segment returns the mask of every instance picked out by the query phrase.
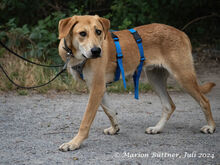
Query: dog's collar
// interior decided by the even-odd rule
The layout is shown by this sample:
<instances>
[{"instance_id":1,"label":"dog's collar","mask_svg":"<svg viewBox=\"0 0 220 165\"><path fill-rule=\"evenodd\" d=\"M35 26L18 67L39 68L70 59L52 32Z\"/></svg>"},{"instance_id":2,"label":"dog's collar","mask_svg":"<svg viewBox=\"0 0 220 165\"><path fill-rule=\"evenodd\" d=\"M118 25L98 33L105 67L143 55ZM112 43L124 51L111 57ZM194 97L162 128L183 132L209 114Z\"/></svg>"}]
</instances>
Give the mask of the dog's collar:
<instances>
[{"instance_id":1,"label":"dog's collar","mask_svg":"<svg viewBox=\"0 0 220 165\"><path fill-rule=\"evenodd\" d=\"M80 63L74 66L72 66L72 69L76 71L79 75L82 80L83 78L83 69L85 65L86 61L87 63L87 58L84 59L86 60L84 60ZM74 57L74 56L71 49L68 47L66 41L64 37L64 45L63 49L67 52L66 55L67 60L66 65L67 65L68 61L69 63L70 57Z\"/></svg>"},{"instance_id":2,"label":"dog's collar","mask_svg":"<svg viewBox=\"0 0 220 165\"><path fill-rule=\"evenodd\" d=\"M66 41L64 37L64 45L63 49L67 52L66 55L68 57L72 56L73 58L74 56L71 49L68 47Z\"/></svg>"}]
</instances>

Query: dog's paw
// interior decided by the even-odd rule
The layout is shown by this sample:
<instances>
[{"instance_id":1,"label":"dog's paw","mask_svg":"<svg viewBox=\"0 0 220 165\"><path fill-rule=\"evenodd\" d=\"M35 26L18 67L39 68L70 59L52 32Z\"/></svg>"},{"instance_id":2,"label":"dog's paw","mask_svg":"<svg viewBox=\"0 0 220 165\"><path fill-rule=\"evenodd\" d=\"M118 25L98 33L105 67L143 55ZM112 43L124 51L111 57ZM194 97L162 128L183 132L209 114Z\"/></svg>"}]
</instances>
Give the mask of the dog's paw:
<instances>
[{"instance_id":1,"label":"dog's paw","mask_svg":"<svg viewBox=\"0 0 220 165\"><path fill-rule=\"evenodd\" d=\"M111 126L111 127L104 129L104 134L107 135L112 135L117 134L120 130L118 126L114 127Z\"/></svg>"},{"instance_id":2,"label":"dog's paw","mask_svg":"<svg viewBox=\"0 0 220 165\"><path fill-rule=\"evenodd\" d=\"M215 127L214 126L207 125L203 126L200 130L201 132L207 134L211 134L215 132Z\"/></svg>"},{"instance_id":3,"label":"dog's paw","mask_svg":"<svg viewBox=\"0 0 220 165\"><path fill-rule=\"evenodd\" d=\"M155 134L160 133L161 130L157 127L148 127L145 132L145 133L150 134Z\"/></svg>"},{"instance_id":4,"label":"dog's paw","mask_svg":"<svg viewBox=\"0 0 220 165\"><path fill-rule=\"evenodd\" d=\"M78 149L80 146L77 145L69 142L67 143L63 143L59 148L59 150L64 152L68 151L72 151Z\"/></svg>"}]
</instances>

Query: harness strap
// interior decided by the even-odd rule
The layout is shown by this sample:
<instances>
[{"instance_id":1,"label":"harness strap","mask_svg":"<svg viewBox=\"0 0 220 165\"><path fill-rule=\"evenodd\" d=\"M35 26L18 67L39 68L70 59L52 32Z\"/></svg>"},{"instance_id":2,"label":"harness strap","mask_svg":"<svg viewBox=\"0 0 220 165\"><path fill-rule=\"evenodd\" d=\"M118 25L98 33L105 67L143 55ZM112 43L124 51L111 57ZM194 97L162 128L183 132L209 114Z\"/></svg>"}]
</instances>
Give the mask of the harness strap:
<instances>
[{"instance_id":1,"label":"harness strap","mask_svg":"<svg viewBox=\"0 0 220 165\"><path fill-rule=\"evenodd\" d=\"M137 31L133 29L129 29L129 30L133 36L137 43L139 49L140 55L140 63L135 72L133 76L134 85L135 89L135 99L138 99L139 97L139 80L141 73L144 61L145 61L144 53L142 44L142 40L140 36Z\"/></svg>"},{"instance_id":2,"label":"harness strap","mask_svg":"<svg viewBox=\"0 0 220 165\"><path fill-rule=\"evenodd\" d=\"M111 32L111 34L115 44L117 56L117 67L115 75L115 80L113 81L118 81L120 77L120 73L121 73L124 87L126 90L126 83L124 71L122 60L123 56L120 45L119 40L119 38L115 34Z\"/></svg>"},{"instance_id":3,"label":"harness strap","mask_svg":"<svg viewBox=\"0 0 220 165\"><path fill-rule=\"evenodd\" d=\"M84 79L83 74L83 69L87 60L84 60L84 61L74 66L72 66L72 69L76 71L79 75L82 80Z\"/></svg>"}]
</instances>

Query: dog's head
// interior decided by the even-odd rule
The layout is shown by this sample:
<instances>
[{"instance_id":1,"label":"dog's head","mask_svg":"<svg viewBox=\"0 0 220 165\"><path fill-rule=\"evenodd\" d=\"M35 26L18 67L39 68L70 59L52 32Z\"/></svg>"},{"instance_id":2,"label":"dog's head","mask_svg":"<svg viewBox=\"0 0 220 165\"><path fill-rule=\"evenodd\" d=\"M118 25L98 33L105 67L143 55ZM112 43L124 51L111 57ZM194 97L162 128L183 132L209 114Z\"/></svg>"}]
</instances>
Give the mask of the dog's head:
<instances>
[{"instance_id":1,"label":"dog's head","mask_svg":"<svg viewBox=\"0 0 220 165\"><path fill-rule=\"evenodd\" d=\"M59 21L59 28L58 26L59 34L59 39L65 38L69 44L70 45L72 46L72 50L74 51L74 56L78 59L90 58L94 58L101 57L102 53L102 47L103 41L106 37L108 31L110 27L110 22L108 19L102 18L96 15L94 16L73 16Z\"/></svg>"}]
</instances>

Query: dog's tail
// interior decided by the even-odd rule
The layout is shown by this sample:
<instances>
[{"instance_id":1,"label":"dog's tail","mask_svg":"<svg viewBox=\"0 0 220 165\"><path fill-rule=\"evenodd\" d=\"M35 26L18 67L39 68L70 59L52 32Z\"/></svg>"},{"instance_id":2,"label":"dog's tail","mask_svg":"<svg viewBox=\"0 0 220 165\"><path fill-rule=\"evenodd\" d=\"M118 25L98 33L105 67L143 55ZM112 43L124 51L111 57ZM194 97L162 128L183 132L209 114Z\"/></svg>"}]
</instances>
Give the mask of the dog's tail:
<instances>
[{"instance_id":1,"label":"dog's tail","mask_svg":"<svg viewBox=\"0 0 220 165\"><path fill-rule=\"evenodd\" d=\"M200 91L204 94L209 93L211 90L216 84L212 82L209 82L204 84L200 86L199 85Z\"/></svg>"}]
</instances>

